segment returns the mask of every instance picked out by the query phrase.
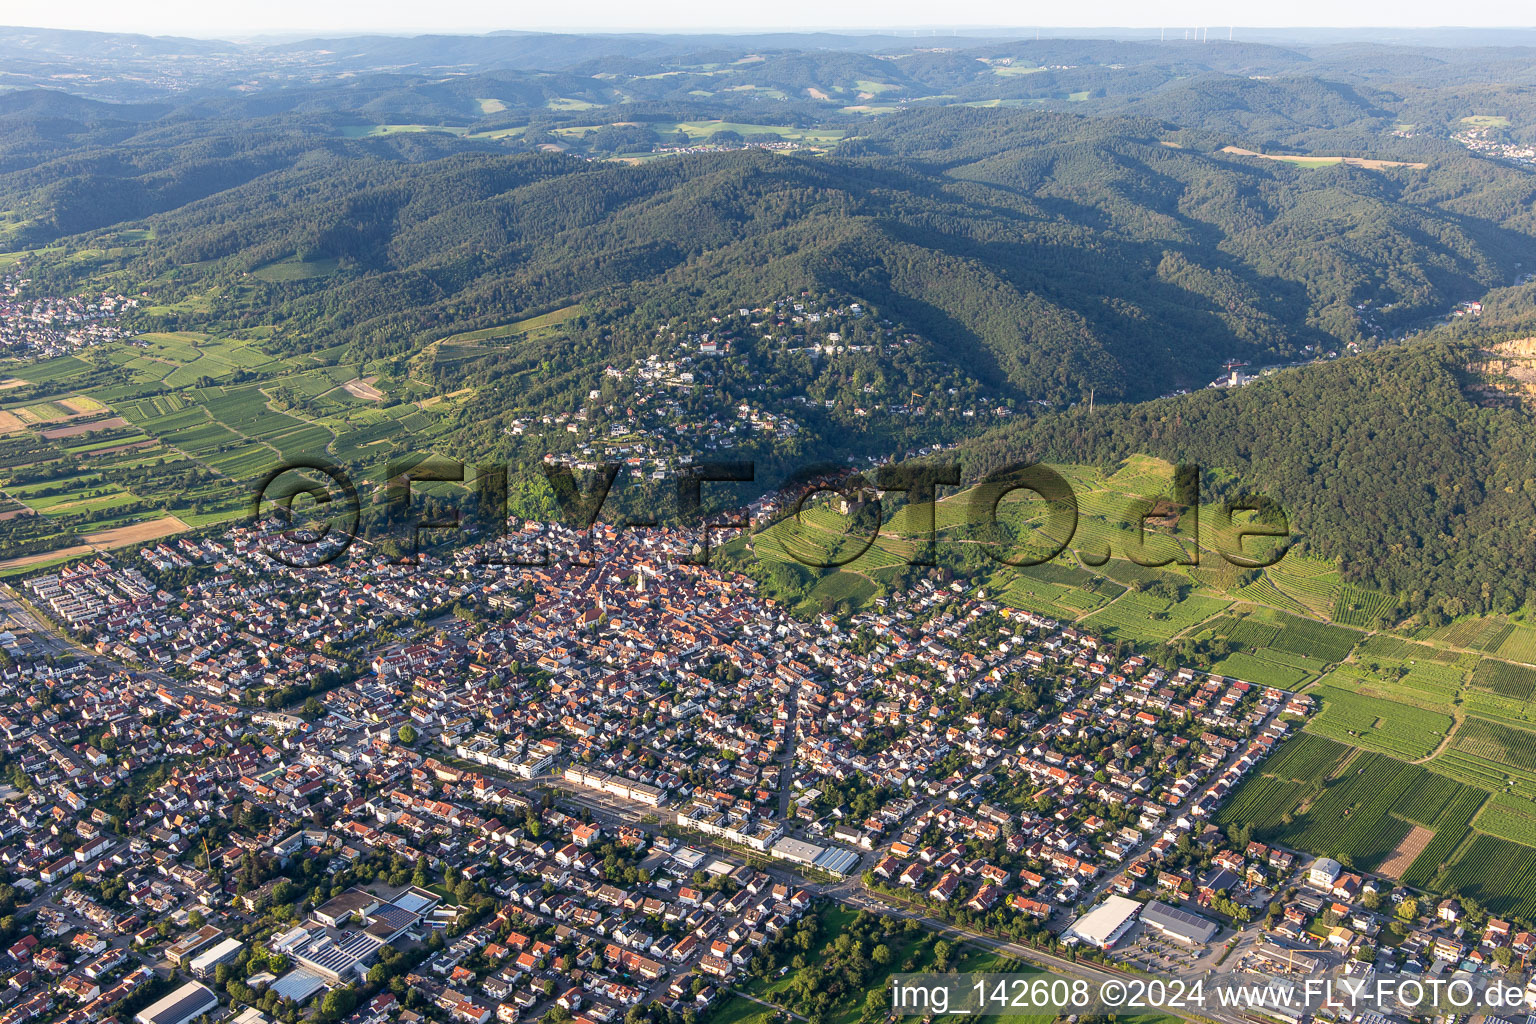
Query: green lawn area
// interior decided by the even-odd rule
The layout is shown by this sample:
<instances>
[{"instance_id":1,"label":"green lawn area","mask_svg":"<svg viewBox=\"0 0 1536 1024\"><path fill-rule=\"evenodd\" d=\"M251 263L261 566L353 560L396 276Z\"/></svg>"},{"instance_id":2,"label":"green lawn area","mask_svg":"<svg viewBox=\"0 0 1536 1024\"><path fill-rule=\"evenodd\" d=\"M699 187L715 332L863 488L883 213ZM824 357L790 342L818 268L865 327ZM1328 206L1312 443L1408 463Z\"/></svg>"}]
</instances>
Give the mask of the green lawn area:
<instances>
[{"instance_id":1,"label":"green lawn area","mask_svg":"<svg viewBox=\"0 0 1536 1024\"><path fill-rule=\"evenodd\" d=\"M350 139L377 138L397 134L404 134L426 132L438 132L462 136L468 133L468 128L459 126L415 124L373 124L342 126L340 130L343 137Z\"/></svg>"},{"instance_id":2,"label":"green lawn area","mask_svg":"<svg viewBox=\"0 0 1536 1024\"><path fill-rule=\"evenodd\" d=\"M302 260L295 256L268 264L252 272L254 277L273 283L282 283L320 278L329 276L337 270L338 264L335 259L325 258L310 260Z\"/></svg>"}]
</instances>

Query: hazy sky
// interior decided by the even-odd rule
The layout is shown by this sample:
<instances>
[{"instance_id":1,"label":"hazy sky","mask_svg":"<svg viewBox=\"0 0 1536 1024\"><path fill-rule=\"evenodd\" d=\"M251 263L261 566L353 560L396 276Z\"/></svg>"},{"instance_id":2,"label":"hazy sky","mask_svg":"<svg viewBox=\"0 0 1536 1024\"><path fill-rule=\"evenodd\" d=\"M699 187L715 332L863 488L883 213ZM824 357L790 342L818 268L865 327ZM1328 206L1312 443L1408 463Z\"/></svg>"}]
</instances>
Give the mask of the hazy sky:
<instances>
[{"instance_id":1,"label":"hazy sky","mask_svg":"<svg viewBox=\"0 0 1536 1024\"><path fill-rule=\"evenodd\" d=\"M0 2L0 24L205 36L300 32L478 32L499 29L631 30L786 29L826 28L872 30L906 27L993 26L1019 27L1113 26L1142 27L1206 25L1225 28L1232 21L1256 27L1327 27L1536 26L1529 0L1464 0L1451 4L1421 0L1289 0L1259 5L1210 0L1152 3L1142 0L1101 0L1095 3L1021 3L1002 0L843 0L776 0L772 3L699 0L635 3L630 0L582 0L578 3L530 3L525 0L269 0L254 3L205 0L67 0L50 4Z\"/></svg>"}]
</instances>

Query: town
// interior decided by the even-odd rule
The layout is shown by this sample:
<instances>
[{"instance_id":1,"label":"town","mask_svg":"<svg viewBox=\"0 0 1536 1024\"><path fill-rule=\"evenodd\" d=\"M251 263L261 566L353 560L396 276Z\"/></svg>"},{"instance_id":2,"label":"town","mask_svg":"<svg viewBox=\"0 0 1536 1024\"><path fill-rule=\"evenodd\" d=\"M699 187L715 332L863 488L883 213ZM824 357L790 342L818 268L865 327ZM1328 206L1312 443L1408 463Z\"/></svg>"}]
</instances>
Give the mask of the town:
<instances>
[{"instance_id":1,"label":"town","mask_svg":"<svg viewBox=\"0 0 1536 1024\"><path fill-rule=\"evenodd\" d=\"M109 293L94 297L29 297L25 294L30 281L14 268L0 277L0 357L46 358L72 354L91 346L127 337L117 322L123 313L138 306L139 298Z\"/></svg>"},{"instance_id":2,"label":"town","mask_svg":"<svg viewBox=\"0 0 1536 1024\"><path fill-rule=\"evenodd\" d=\"M102 1021L131 1008L138 1024L177 1024L230 1013L246 1024L315 1012L325 1021L638 1020L651 1013L702 1015L787 961L786 937L833 906L942 923L1045 969L1076 970L1066 950L1169 975L1209 968L1219 957L1248 969L1302 973L1346 962L1427 972L1523 964L1532 936L1494 918L1467 919L1453 899L1434 904L1383 880L1258 842L1211 821L1226 796L1311 713L1311 698L1197 671L996 601L937 570L911 591L845 617L791 618L742 576L688 563L685 534L513 522L497 548L551 551L549 567L485 570L483 550L402 566L363 551L316 570L281 566L256 527L149 543L132 556L100 556L28 577L7 605L0 727L13 766L4 807L10 971L0 1021ZM1378 942L1391 921L1409 928L1395 947Z\"/></svg>"},{"instance_id":3,"label":"town","mask_svg":"<svg viewBox=\"0 0 1536 1024\"><path fill-rule=\"evenodd\" d=\"M816 423L812 435L830 430L875 439L920 423L931 445L953 437L956 425L1007 419L1013 403L986 394L960 374L931 375L925 391L914 390L913 365L932 369L932 343L853 300L802 295L662 324L645 340L652 351L626 365L606 365L598 382L573 412L530 412L515 418L505 432L543 447L543 461L589 471L602 462L620 462L632 480L668 480L693 459L721 453L793 456L803 453L808 420ZM859 380L856 389L845 386L849 376Z\"/></svg>"}]
</instances>

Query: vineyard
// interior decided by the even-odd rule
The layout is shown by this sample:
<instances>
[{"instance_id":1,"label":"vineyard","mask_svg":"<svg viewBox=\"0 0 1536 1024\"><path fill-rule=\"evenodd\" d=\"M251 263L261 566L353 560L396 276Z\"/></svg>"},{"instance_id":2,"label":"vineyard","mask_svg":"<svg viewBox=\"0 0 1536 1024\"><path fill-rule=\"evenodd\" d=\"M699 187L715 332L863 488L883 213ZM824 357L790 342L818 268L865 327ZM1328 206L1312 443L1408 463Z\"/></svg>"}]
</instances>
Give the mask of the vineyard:
<instances>
[{"instance_id":1,"label":"vineyard","mask_svg":"<svg viewBox=\"0 0 1536 1024\"><path fill-rule=\"evenodd\" d=\"M1502 791L1512 786L1523 793L1530 794L1536 793L1536 778L1524 773L1516 773L1511 768L1459 750L1453 747L1439 755L1431 762L1434 770L1465 783L1493 792Z\"/></svg>"},{"instance_id":2,"label":"vineyard","mask_svg":"<svg viewBox=\"0 0 1536 1024\"><path fill-rule=\"evenodd\" d=\"M1430 829L1434 835L1403 872L1403 881L1423 887L1434 878L1447 857L1461 844L1488 797L1486 791L1381 753L1360 752L1349 758L1350 747L1305 731L1284 743L1263 767L1263 774L1249 779L1235 792L1216 817L1219 824L1250 824L1260 839L1335 858L1348 865L1371 870L1390 860L1414 826ZM1536 805L1527 804L1531 811L1530 826L1536 832ZM1516 822L1505 827L1513 834Z\"/></svg>"},{"instance_id":3,"label":"vineyard","mask_svg":"<svg viewBox=\"0 0 1536 1024\"><path fill-rule=\"evenodd\" d=\"M1265 838L1272 836L1285 845L1333 857L1347 864L1369 868L1390 854L1408 833L1409 823L1388 813L1394 804L1417 780L1422 770L1382 754L1364 753L1349 763L1343 777L1326 784L1319 796L1291 824L1265 830Z\"/></svg>"},{"instance_id":4,"label":"vineyard","mask_svg":"<svg viewBox=\"0 0 1536 1024\"><path fill-rule=\"evenodd\" d=\"M1433 828L1441 813L1454 798L1468 791L1466 787L1447 777L1426 771L1419 776L1404 794L1399 806L1394 811L1414 823Z\"/></svg>"},{"instance_id":5,"label":"vineyard","mask_svg":"<svg viewBox=\"0 0 1536 1024\"><path fill-rule=\"evenodd\" d=\"M1478 831L1503 839L1529 846L1536 847L1536 802L1509 794L1500 793L1492 796L1475 820L1475 826Z\"/></svg>"},{"instance_id":6,"label":"vineyard","mask_svg":"<svg viewBox=\"0 0 1536 1024\"><path fill-rule=\"evenodd\" d=\"M1474 688L1488 691L1512 701L1522 702L1529 700L1536 687L1536 669L1490 659L1481 659L1473 673L1471 683Z\"/></svg>"},{"instance_id":7,"label":"vineyard","mask_svg":"<svg viewBox=\"0 0 1536 1024\"><path fill-rule=\"evenodd\" d=\"M1171 602L1148 593L1127 593L1106 608L1083 620L1084 628L1117 639L1150 642L1165 642L1174 635L1222 611L1229 602L1197 596Z\"/></svg>"},{"instance_id":8,"label":"vineyard","mask_svg":"<svg viewBox=\"0 0 1536 1024\"><path fill-rule=\"evenodd\" d=\"M1220 616L1211 625L1211 635L1226 638L1232 648L1243 650L1251 654L1269 648L1280 631L1278 627L1250 617L1240 619L1229 616Z\"/></svg>"},{"instance_id":9,"label":"vineyard","mask_svg":"<svg viewBox=\"0 0 1536 1024\"><path fill-rule=\"evenodd\" d=\"M1390 618L1394 605L1391 598L1378 592L1365 590L1346 584L1340 586L1336 594L1330 618L1341 625L1364 628L1374 628L1386 624Z\"/></svg>"},{"instance_id":10,"label":"vineyard","mask_svg":"<svg viewBox=\"0 0 1536 1024\"><path fill-rule=\"evenodd\" d=\"M1476 717L1468 717L1457 732L1452 742L1453 749L1523 772L1536 774L1536 733Z\"/></svg>"},{"instance_id":11,"label":"vineyard","mask_svg":"<svg viewBox=\"0 0 1536 1024\"><path fill-rule=\"evenodd\" d=\"M1511 627L1508 634L1496 648L1489 648L1490 652L1501 658L1536 665L1536 629L1523 626Z\"/></svg>"},{"instance_id":12,"label":"vineyard","mask_svg":"<svg viewBox=\"0 0 1536 1024\"><path fill-rule=\"evenodd\" d=\"M1479 833L1461 851L1448 866L1443 878L1447 889L1475 898L1492 913L1530 919L1536 916L1536 849Z\"/></svg>"},{"instance_id":13,"label":"vineyard","mask_svg":"<svg viewBox=\"0 0 1536 1024\"><path fill-rule=\"evenodd\" d=\"M1246 782L1221 810L1216 820L1220 824L1252 824L1257 832L1266 823L1278 821L1286 814L1292 812L1311 791L1311 787L1304 784L1270 776L1260 776Z\"/></svg>"},{"instance_id":14,"label":"vineyard","mask_svg":"<svg viewBox=\"0 0 1536 1024\"><path fill-rule=\"evenodd\" d=\"M1294 691L1315 673L1308 669L1279 663L1265 658L1256 657L1243 652L1235 652L1212 666L1212 671L1217 674L1261 685L1272 686Z\"/></svg>"},{"instance_id":15,"label":"vineyard","mask_svg":"<svg viewBox=\"0 0 1536 1024\"><path fill-rule=\"evenodd\" d=\"M1313 734L1300 733L1289 740L1277 751L1265 766L1265 772L1279 778L1317 785L1328 777L1349 750L1347 746Z\"/></svg>"},{"instance_id":16,"label":"vineyard","mask_svg":"<svg viewBox=\"0 0 1536 1024\"><path fill-rule=\"evenodd\" d=\"M1292 553L1265 571L1264 578L1294 603L1303 607L1312 614L1327 615L1336 603L1340 579L1337 571L1331 564Z\"/></svg>"},{"instance_id":17,"label":"vineyard","mask_svg":"<svg viewBox=\"0 0 1536 1024\"><path fill-rule=\"evenodd\" d=\"M1289 615L1278 614L1274 622L1281 630L1272 645L1275 649L1318 659L1325 662L1342 662L1362 637L1358 631Z\"/></svg>"},{"instance_id":18,"label":"vineyard","mask_svg":"<svg viewBox=\"0 0 1536 1024\"><path fill-rule=\"evenodd\" d=\"M1434 837L1402 875L1400 881L1413 886L1428 887L1447 859L1466 837L1472 820L1487 798L1485 793L1477 789L1463 786L1445 803L1431 826L1435 833ZM1405 805L1405 812L1412 809Z\"/></svg>"},{"instance_id":19,"label":"vineyard","mask_svg":"<svg viewBox=\"0 0 1536 1024\"><path fill-rule=\"evenodd\" d=\"M1407 704L1324 685L1311 692L1322 700L1323 710L1307 722L1307 730L1353 745L1361 746L1410 760L1426 756L1434 750L1451 726L1452 720L1448 715Z\"/></svg>"}]
</instances>

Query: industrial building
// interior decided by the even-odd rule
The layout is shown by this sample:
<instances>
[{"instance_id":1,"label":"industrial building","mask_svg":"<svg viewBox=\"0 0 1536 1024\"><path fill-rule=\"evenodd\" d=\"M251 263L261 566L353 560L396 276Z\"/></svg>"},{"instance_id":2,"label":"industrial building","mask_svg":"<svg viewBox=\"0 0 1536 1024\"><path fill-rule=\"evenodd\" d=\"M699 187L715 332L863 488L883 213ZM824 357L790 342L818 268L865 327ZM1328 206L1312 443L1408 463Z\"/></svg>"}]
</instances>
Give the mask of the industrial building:
<instances>
[{"instance_id":1,"label":"industrial building","mask_svg":"<svg viewBox=\"0 0 1536 1024\"><path fill-rule=\"evenodd\" d=\"M244 946L243 942L234 938L227 938L215 945L208 947L191 960L188 967L193 976L201 979L211 976L219 965L233 960Z\"/></svg>"},{"instance_id":2,"label":"industrial building","mask_svg":"<svg viewBox=\"0 0 1536 1024\"><path fill-rule=\"evenodd\" d=\"M1203 945L1211 941L1219 931L1219 926L1214 922L1195 913L1156 901L1152 901L1145 905L1141 913L1141 922L1167 937L1187 945Z\"/></svg>"}]
</instances>

